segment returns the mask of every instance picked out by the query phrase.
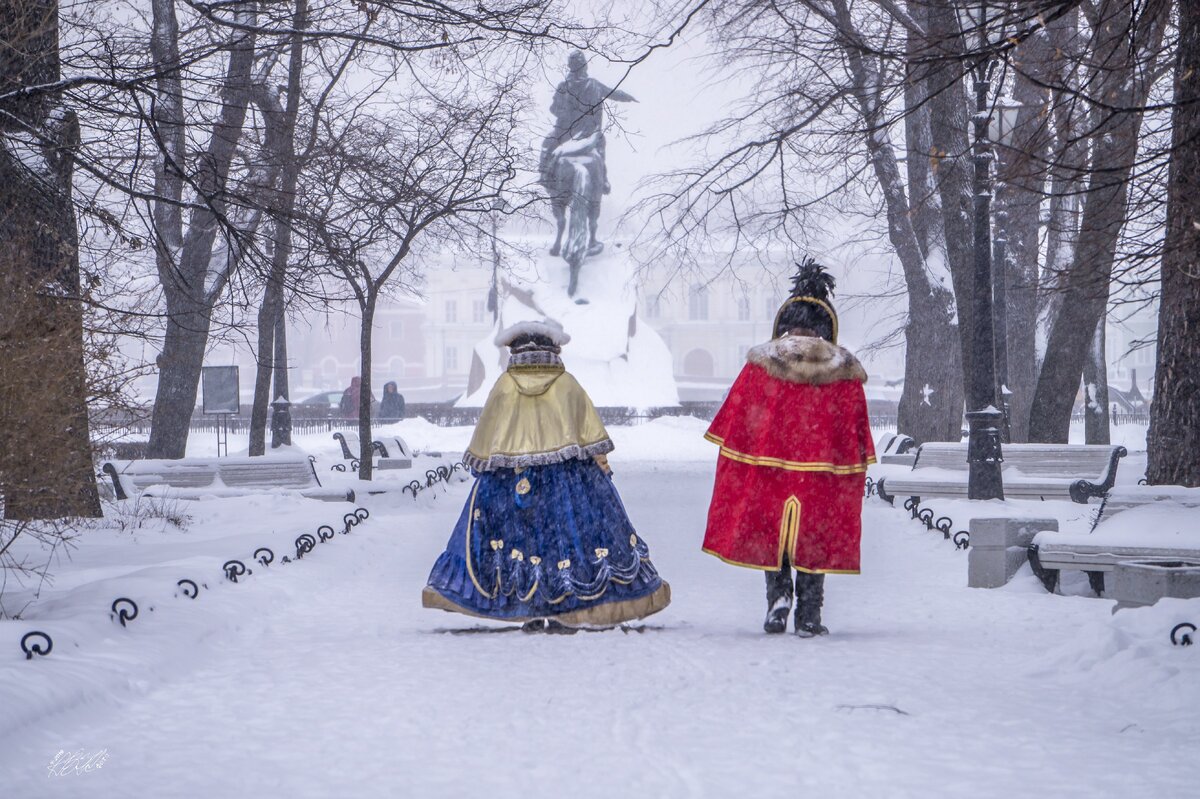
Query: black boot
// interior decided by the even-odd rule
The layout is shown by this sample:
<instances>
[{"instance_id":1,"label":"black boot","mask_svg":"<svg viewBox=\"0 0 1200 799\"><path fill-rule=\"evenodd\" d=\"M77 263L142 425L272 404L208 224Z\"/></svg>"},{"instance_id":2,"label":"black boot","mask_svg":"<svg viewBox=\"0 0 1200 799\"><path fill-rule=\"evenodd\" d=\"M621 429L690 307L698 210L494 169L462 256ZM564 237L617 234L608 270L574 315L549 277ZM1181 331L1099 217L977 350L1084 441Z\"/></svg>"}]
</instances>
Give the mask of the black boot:
<instances>
[{"instance_id":1,"label":"black boot","mask_svg":"<svg viewBox=\"0 0 1200 799\"><path fill-rule=\"evenodd\" d=\"M821 611L823 604L825 574L816 574L798 571L796 575L796 590L797 604L795 614L795 634L801 637L808 638L828 634L828 629L821 624Z\"/></svg>"},{"instance_id":2,"label":"black boot","mask_svg":"<svg viewBox=\"0 0 1200 799\"><path fill-rule=\"evenodd\" d=\"M768 611L763 626L765 632L771 634L778 634L786 631L787 619L791 611L793 603L793 592L790 568L785 558L783 568L779 571L770 571L765 573L767 590Z\"/></svg>"}]
</instances>

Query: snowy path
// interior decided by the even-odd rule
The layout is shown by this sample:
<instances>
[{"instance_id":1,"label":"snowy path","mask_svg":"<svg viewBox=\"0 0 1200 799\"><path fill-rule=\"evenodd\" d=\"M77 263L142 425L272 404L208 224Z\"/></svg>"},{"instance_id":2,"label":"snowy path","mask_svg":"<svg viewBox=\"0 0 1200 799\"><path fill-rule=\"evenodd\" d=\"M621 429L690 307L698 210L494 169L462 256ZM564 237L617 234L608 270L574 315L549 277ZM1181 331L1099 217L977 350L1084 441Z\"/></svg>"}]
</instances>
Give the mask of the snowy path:
<instances>
[{"instance_id":1,"label":"snowy path","mask_svg":"<svg viewBox=\"0 0 1200 799\"><path fill-rule=\"evenodd\" d=\"M615 631L558 636L486 631L481 622L419 608L419 589L458 512L463 486L430 511L378 507L365 526L295 564L230 588L211 612L221 615L222 628L154 676L130 673L128 691L39 720L0 740L0 795L8 797L326 797L597 797L780 796L1197 796L1195 754L1200 748L1196 657L1177 649L1149 658L1069 663L1071 651L1088 655L1088 635L1106 647L1110 602L1040 594L1028 576L1000 592L965 589L965 555L873 500L865 511L864 576L829 578L826 619L834 635L810 641L761 634L762 577L726 566L698 551L712 477L709 464L618 464L617 482L662 574L673 585L675 602L640 634ZM103 769L86 774L48 779L45 766L60 748L109 750ZM130 631L125 647L145 646L150 632Z\"/></svg>"}]
</instances>

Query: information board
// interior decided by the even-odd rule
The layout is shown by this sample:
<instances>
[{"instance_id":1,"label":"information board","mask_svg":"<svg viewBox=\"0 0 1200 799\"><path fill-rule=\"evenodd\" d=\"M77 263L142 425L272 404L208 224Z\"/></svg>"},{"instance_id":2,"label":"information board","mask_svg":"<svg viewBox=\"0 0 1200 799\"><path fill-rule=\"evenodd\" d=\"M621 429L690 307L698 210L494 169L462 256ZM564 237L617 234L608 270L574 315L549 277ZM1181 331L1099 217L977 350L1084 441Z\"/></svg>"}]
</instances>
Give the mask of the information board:
<instances>
[{"instance_id":1,"label":"information board","mask_svg":"<svg viewBox=\"0 0 1200 799\"><path fill-rule=\"evenodd\" d=\"M236 414L240 412L239 375L238 366L208 366L202 368L202 410L204 414Z\"/></svg>"}]
</instances>

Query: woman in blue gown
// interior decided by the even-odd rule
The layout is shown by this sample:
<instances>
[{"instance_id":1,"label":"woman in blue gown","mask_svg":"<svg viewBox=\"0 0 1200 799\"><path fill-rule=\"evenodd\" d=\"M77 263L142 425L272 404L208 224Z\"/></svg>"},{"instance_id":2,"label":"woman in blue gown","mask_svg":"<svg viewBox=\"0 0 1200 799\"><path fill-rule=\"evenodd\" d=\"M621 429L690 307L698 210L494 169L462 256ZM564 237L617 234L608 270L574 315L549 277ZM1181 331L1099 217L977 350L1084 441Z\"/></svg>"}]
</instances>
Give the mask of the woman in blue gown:
<instances>
[{"instance_id":1,"label":"woman in blue gown","mask_svg":"<svg viewBox=\"0 0 1200 799\"><path fill-rule=\"evenodd\" d=\"M489 395L464 460L477 478L447 547L435 563L423 594L424 606L480 617L526 623L527 630L537 628L545 621L571 626L610 626L647 616L668 606L671 592L650 561L648 546L632 526L613 482L605 457L614 447L587 394L564 368L558 352L570 339L554 322L526 322L501 331L495 343L510 348L509 366Z\"/></svg>"}]
</instances>

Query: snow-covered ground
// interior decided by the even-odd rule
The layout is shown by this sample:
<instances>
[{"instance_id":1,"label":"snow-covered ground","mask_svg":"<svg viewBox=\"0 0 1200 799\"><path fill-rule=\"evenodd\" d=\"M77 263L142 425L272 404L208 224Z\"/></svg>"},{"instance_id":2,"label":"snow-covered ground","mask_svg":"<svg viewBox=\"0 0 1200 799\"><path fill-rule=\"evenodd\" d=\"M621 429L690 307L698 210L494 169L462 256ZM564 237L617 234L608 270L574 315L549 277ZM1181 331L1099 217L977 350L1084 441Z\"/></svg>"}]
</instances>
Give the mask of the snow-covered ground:
<instances>
[{"instance_id":1,"label":"snow-covered ground","mask_svg":"<svg viewBox=\"0 0 1200 799\"><path fill-rule=\"evenodd\" d=\"M1046 594L1026 569L1004 590L967 589L966 554L875 498L865 503L862 576L829 578L825 618L834 634L814 641L762 635L762 576L725 565L698 551L713 477L714 448L699 440L703 422L675 419L615 430L614 477L675 598L669 609L628 630L528 636L511 628L420 608L419 595L429 568L445 543L468 488L368 497L371 519L292 564L278 563L297 535L340 520L353 506L268 495L179 504L192 520L185 531L148 520L146 528L86 530L71 560L56 567L57 581L16 620L0 621L0 797L410 797L943 796L1196 797L1195 755L1200 749L1200 647L1172 647L1166 635L1177 621L1200 622L1200 600L1174 601L1112 615L1109 600ZM461 450L470 430L437 428L417 420L396 426L417 448ZM63 751L107 754L101 769L50 777L50 762ZM56 644L50 656L26 662L16 643L31 628L50 631ZM109 618L109 603L119 595L137 599L143 613L124 630ZM221 563L241 557L255 572L235 585L222 580ZM334 449L326 435L300 441L327 465ZM208 584L195 601L175 594L183 576ZM250 563L253 550L265 543L278 559L269 569Z\"/></svg>"}]
</instances>

